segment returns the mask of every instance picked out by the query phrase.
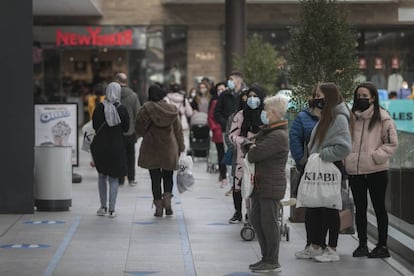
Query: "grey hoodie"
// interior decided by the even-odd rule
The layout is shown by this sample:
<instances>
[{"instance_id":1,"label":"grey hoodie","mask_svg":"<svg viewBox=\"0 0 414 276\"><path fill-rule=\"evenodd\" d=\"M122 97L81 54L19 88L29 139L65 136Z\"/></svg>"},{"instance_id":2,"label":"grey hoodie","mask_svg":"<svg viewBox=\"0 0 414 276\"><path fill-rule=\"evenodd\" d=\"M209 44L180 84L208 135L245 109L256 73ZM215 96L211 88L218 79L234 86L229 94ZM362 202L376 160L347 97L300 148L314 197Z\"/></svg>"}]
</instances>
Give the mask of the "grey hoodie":
<instances>
[{"instance_id":1,"label":"grey hoodie","mask_svg":"<svg viewBox=\"0 0 414 276\"><path fill-rule=\"evenodd\" d=\"M346 158L351 151L352 147L352 144L349 126L350 116L350 111L344 102L337 105L334 109L335 117L328 130L325 137L321 143L315 144L313 142L318 123L315 126L312 132L309 144L308 143L309 150L309 154L315 153L319 153L322 160L329 162L333 162L343 160Z\"/></svg>"},{"instance_id":2,"label":"grey hoodie","mask_svg":"<svg viewBox=\"0 0 414 276\"><path fill-rule=\"evenodd\" d=\"M137 94L131 89L129 87L123 86L121 88L121 102L127 109L130 120L129 129L128 131L123 134L126 135L131 135L135 133L135 123L137 114L139 109L141 105L138 98Z\"/></svg>"}]
</instances>

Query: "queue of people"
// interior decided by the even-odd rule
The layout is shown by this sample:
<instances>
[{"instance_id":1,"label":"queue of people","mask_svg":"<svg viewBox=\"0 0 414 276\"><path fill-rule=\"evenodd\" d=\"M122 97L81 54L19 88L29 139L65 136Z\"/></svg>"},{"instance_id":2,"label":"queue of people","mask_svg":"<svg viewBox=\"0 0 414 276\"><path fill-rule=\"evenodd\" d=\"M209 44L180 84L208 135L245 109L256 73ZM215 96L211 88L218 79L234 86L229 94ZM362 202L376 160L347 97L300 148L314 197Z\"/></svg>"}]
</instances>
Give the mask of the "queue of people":
<instances>
[{"instance_id":1,"label":"queue of people","mask_svg":"<svg viewBox=\"0 0 414 276\"><path fill-rule=\"evenodd\" d=\"M220 187L232 186L229 191L233 198L234 215L227 221L232 224L250 220L256 234L261 250L261 259L248 267L254 272L282 271L279 256L280 226L277 219L286 190L287 182L285 171L289 150L301 175L305 171L308 156L316 154L325 162L331 162L339 169L343 181L349 181L356 208L356 226L360 246L352 253L353 257L385 258L390 256L387 246L388 220L385 204L385 194L388 181L389 160L398 146L396 127L388 113L379 106L378 90L372 83L362 83L355 89L353 105L350 110L335 83L317 83L305 110L300 112L288 131L288 123L285 117L288 107L288 99L282 95L266 97L267 91L257 82L246 87L241 72L233 71L227 80L214 85L210 80L202 80L195 91L194 98L187 97L177 84L171 84L168 89L158 84L152 85L148 91L148 101L141 106L136 97L126 98L132 95L126 90L126 77L123 73L116 76L116 81L107 86L105 100L97 104L92 116L93 126L96 134L90 150L98 173L98 187L101 204L96 215L115 217L115 206L118 187L127 175L130 185L135 185L135 152L131 150L138 138L142 138L137 165L148 170L151 181L155 217L170 216L174 214L172 204L174 180L173 175L179 166L180 158L189 152L189 122L196 113L205 113L212 141L216 145ZM337 251L340 223L339 210L321 206L305 207L306 244L304 250L294 253L297 259L313 259L319 262L332 262L341 260ZM378 231L378 245L370 252L367 246L367 195L369 191L377 219ZM255 163L254 187L249 199L242 202L241 189L243 178L243 160L247 153L249 162ZM229 151L231 158L230 166L221 162ZM243 217L243 202L248 212ZM109 184L109 202L107 202L107 184Z\"/></svg>"}]
</instances>

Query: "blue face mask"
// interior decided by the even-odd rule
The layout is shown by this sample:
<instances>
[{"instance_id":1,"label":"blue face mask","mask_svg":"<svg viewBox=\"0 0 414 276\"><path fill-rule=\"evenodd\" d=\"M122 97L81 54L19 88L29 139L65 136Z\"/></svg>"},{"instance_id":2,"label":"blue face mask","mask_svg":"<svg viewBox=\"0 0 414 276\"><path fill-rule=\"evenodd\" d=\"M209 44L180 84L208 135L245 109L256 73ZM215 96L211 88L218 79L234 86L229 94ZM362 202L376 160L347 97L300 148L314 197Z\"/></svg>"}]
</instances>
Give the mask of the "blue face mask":
<instances>
[{"instance_id":1,"label":"blue face mask","mask_svg":"<svg viewBox=\"0 0 414 276\"><path fill-rule=\"evenodd\" d=\"M259 107L260 103L261 103L260 98L256 97L249 97L247 100L247 105L252 109L257 109Z\"/></svg>"},{"instance_id":2,"label":"blue face mask","mask_svg":"<svg viewBox=\"0 0 414 276\"><path fill-rule=\"evenodd\" d=\"M267 117L267 112L263 110L262 109L260 116L261 120L264 125L268 125L269 123L269 119Z\"/></svg>"},{"instance_id":3,"label":"blue face mask","mask_svg":"<svg viewBox=\"0 0 414 276\"><path fill-rule=\"evenodd\" d=\"M227 83L228 88L231 90L233 90L235 87L235 85L233 81L232 80L228 80Z\"/></svg>"}]
</instances>

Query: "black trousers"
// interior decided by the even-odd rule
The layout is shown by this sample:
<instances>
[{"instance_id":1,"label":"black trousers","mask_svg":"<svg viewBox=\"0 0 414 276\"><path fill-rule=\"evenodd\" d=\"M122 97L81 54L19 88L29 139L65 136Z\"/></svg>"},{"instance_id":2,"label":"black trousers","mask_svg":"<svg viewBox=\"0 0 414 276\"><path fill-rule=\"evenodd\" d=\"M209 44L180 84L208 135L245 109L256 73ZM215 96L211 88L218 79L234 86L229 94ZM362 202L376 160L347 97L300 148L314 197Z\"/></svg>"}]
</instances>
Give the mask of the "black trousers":
<instances>
[{"instance_id":1,"label":"black trousers","mask_svg":"<svg viewBox=\"0 0 414 276\"><path fill-rule=\"evenodd\" d=\"M369 191L370 196L377 220L378 242L379 246L387 246L388 226L388 217L385 205L385 197L388 181L388 171L382 171L380 172L363 175L349 175L348 177L356 209L356 214L355 218L359 241L361 245L367 245L367 192Z\"/></svg>"},{"instance_id":2,"label":"black trousers","mask_svg":"<svg viewBox=\"0 0 414 276\"><path fill-rule=\"evenodd\" d=\"M154 200L157 200L162 198L162 194L163 194L161 187L161 179L163 183L163 189L164 193L168 192L171 193L173 188L173 171L169 170L159 169L150 169L149 171L151 179L152 185L152 191Z\"/></svg>"},{"instance_id":3,"label":"black trousers","mask_svg":"<svg viewBox=\"0 0 414 276\"><path fill-rule=\"evenodd\" d=\"M130 183L131 182L135 180L135 160L136 162L135 155L135 144L137 140L136 135L135 133L131 135L124 135L124 140L123 138L125 151L125 159L127 171L127 177ZM122 185L124 182L124 176L119 179L119 183Z\"/></svg>"},{"instance_id":4,"label":"black trousers","mask_svg":"<svg viewBox=\"0 0 414 276\"><path fill-rule=\"evenodd\" d=\"M306 208L306 216L308 216L309 237L312 244L318 245L325 248L326 242L326 236L329 230L329 236L328 245L333 248L337 247L337 243L339 234L340 222L339 214L339 210L321 207L319 208Z\"/></svg>"},{"instance_id":5,"label":"black trousers","mask_svg":"<svg viewBox=\"0 0 414 276\"><path fill-rule=\"evenodd\" d=\"M226 179L227 170L226 165L222 164L221 163L221 159L222 161L225 152L224 149L224 144L222 143L215 143L218 157L219 171L221 180L222 179Z\"/></svg>"}]
</instances>

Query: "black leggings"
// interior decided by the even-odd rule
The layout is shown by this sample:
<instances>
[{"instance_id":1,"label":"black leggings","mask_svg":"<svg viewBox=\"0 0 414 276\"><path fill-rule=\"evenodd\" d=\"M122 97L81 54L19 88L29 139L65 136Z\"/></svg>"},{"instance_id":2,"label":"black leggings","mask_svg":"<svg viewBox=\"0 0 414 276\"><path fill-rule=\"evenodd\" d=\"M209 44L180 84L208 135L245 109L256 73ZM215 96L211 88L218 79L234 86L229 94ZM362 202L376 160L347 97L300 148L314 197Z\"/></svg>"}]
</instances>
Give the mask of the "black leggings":
<instances>
[{"instance_id":1,"label":"black leggings","mask_svg":"<svg viewBox=\"0 0 414 276\"><path fill-rule=\"evenodd\" d=\"M163 181L163 187L164 193L167 192L171 193L172 192L173 184L173 171L169 170L159 169L150 169L149 171L151 179L152 185L152 191L154 200L157 200L162 198L161 182L161 178Z\"/></svg>"},{"instance_id":2,"label":"black leggings","mask_svg":"<svg viewBox=\"0 0 414 276\"><path fill-rule=\"evenodd\" d=\"M223 159L224 153L224 144L222 143L215 143L217 152L220 177L222 179L226 179L227 170L226 165L222 164L221 161Z\"/></svg>"},{"instance_id":3,"label":"black leggings","mask_svg":"<svg viewBox=\"0 0 414 276\"><path fill-rule=\"evenodd\" d=\"M388 226L388 217L385 205L385 197L388 181L388 171L383 171L364 175L349 175L349 181L356 209L356 224L358 235L360 245L367 245L367 191L369 191L370 196L377 220L378 240L378 246L387 246Z\"/></svg>"}]
</instances>

